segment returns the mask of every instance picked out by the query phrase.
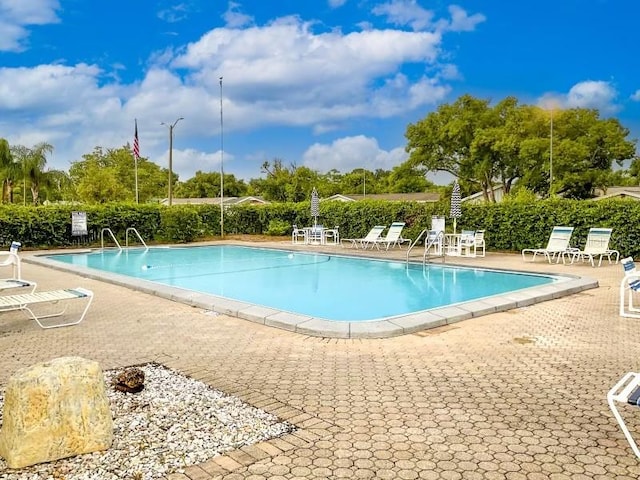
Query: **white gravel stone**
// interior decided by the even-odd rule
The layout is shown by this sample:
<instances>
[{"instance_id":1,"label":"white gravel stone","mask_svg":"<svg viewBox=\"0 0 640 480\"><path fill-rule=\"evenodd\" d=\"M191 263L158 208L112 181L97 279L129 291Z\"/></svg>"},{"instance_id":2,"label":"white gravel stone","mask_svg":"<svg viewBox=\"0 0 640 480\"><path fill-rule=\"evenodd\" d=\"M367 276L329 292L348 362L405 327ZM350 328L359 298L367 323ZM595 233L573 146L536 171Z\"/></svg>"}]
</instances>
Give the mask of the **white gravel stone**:
<instances>
[{"instance_id":1,"label":"white gravel stone","mask_svg":"<svg viewBox=\"0 0 640 480\"><path fill-rule=\"evenodd\" d=\"M240 400L157 364L140 365L145 374L145 389L137 394L119 392L111 387L111 379L122 369L104 372L114 423L114 442L110 449L17 470L7 468L6 463L0 457L0 480L95 480L128 479L147 480L159 478L175 472L183 472L185 467L200 463L234 449L276 437L293 430L291 425L281 421L275 416L244 403ZM0 407L4 402L4 392L0 392ZM2 422L2 413L0 408L0 425Z\"/></svg>"}]
</instances>

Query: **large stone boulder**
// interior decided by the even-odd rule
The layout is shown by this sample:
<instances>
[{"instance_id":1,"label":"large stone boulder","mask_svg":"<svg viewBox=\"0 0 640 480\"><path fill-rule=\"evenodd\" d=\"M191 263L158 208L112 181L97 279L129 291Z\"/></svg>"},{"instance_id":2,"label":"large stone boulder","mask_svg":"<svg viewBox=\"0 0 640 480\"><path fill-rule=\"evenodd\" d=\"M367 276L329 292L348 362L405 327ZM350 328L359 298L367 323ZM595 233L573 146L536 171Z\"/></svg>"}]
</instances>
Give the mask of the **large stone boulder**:
<instances>
[{"instance_id":1,"label":"large stone boulder","mask_svg":"<svg viewBox=\"0 0 640 480\"><path fill-rule=\"evenodd\" d=\"M9 379L5 394L2 428L0 432L0 454L6 461L9 467L15 469L85 453L104 450L110 447L113 439L113 423L102 370L97 362L77 357L63 357L20 370Z\"/></svg>"}]
</instances>

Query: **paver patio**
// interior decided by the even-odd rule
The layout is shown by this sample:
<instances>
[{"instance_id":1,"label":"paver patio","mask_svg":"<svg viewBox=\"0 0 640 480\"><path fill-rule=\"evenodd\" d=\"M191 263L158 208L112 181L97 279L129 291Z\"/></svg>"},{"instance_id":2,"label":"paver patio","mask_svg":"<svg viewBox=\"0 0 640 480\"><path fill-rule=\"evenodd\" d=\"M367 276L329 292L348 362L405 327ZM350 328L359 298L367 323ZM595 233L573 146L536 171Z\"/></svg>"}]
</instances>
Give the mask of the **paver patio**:
<instances>
[{"instance_id":1,"label":"paver patio","mask_svg":"<svg viewBox=\"0 0 640 480\"><path fill-rule=\"evenodd\" d=\"M618 317L618 286L623 273L620 265L601 266L523 263L519 255L489 254L484 258L463 260L468 264L556 273L563 272L596 278L601 287L570 296L511 311L471 319L452 325L387 339L327 339L305 336L222 315L206 316L202 310L114 285L27 263L30 252L24 252L23 277L38 281L39 290L83 286L95 291L95 301L84 322L76 326L45 331L16 311L0 316L0 389L16 369L59 356L76 355L96 360L106 369L153 361L181 371L296 424L299 430L285 437L242 449L168 477L173 479L324 479L345 478L414 479L495 479L524 480L639 479L640 464L631 451L606 404L606 393L624 372L640 370L640 321ZM624 409L631 431L640 432L640 409ZM404 257L404 253L374 253L378 255Z\"/></svg>"}]
</instances>

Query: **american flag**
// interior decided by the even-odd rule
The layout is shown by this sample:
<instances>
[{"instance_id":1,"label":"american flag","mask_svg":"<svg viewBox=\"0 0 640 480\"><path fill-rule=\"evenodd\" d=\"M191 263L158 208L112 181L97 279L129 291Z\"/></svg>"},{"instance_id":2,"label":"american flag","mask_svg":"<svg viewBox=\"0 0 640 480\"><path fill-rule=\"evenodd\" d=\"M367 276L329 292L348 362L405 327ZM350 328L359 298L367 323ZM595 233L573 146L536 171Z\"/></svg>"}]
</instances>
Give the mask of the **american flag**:
<instances>
[{"instance_id":1,"label":"american flag","mask_svg":"<svg viewBox=\"0 0 640 480\"><path fill-rule=\"evenodd\" d=\"M133 151L134 157L136 161L138 160L140 155L139 146L138 134L137 123L137 118L135 121L135 128L133 144Z\"/></svg>"}]
</instances>

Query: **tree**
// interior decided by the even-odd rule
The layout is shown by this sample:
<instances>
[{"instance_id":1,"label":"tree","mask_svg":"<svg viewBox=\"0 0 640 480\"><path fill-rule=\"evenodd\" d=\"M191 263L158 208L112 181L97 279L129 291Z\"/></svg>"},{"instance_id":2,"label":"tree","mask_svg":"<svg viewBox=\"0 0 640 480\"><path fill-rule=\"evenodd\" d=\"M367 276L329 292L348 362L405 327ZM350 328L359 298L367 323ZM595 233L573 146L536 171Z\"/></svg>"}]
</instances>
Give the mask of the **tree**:
<instances>
[{"instance_id":1,"label":"tree","mask_svg":"<svg viewBox=\"0 0 640 480\"><path fill-rule=\"evenodd\" d=\"M12 190L15 178L20 170L18 163L14 161L10 146L7 140L0 138L0 173L2 180L2 195L1 199L2 203L13 201L13 195Z\"/></svg>"},{"instance_id":2,"label":"tree","mask_svg":"<svg viewBox=\"0 0 640 480\"><path fill-rule=\"evenodd\" d=\"M175 192L176 197L183 198L215 198L220 197L220 172L208 172L196 171L194 176L186 181L178 183ZM238 197L247 195L247 186L242 179L238 180L234 175L224 173L224 197Z\"/></svg>"},{"instance_id":3,"label":"tree","mask_svg":"<svg viewBox=\"0 0 640 480\"><path fill-rule=\"evenodd\" d=\"M120 148L104 150L100 147L96 147L92 153L83 155L83 160L72 162L69 174L77 190L78 199L92 203L103 203L113 201L135 201L135 165L133 156L129 144ZM165 197L168 189L168 170L161 168L156 164L141 156L137 161L138 181L138 196L140 202L146 202L152 199ZM177 182L178 176L173 174Z\"/></svg>"},{"instance_id":4,"label":"tree","mask_svg":"<svg viewBox=\"0 0 640 480\"><path fill-rule=\"evenodd\" d=\"M457 177L462 185L479 187L487 200L495 201L492 188L500 183L508 194L515 180L539 195L557 193L569 198L587 198L593 196L595 188L605 187L611 178L612 161L620 162L634 157L636 142L627 140L629 133L616 119L600 119L597 111L579 108L549 112L535 106L519 105L515 98L509 96L491 108L488 101L464 95L451 105L442 105L424 119L408 126L405 135L408 141L406 150L411 154L407 162L410 166L423 168L429 171L445 171ZM553 115L553 137L551 133L551 115Z\"/></svg>"}]
</instances>

